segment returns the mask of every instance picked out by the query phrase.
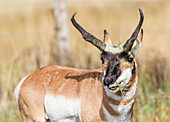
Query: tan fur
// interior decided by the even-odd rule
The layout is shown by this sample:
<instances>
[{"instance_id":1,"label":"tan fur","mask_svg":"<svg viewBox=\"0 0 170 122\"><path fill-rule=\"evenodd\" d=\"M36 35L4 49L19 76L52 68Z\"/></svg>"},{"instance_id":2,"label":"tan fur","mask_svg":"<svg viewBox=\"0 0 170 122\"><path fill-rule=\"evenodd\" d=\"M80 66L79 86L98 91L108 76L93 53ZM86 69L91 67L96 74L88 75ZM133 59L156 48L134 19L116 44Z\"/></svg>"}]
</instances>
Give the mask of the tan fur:
<instances>
[{"instance_id":1,"label":"tan fur","mask_svg":"<svg viewBox=\"0 0 170 122\"><path fill-rule=\"evenodd\" d=\"M137 83L137 67L135 65L136 71L135 69L135 74L133 75L132 76L128 84L127 85L128 90L126 92L130 91L133 87L133 86L135 83L136 81Z\"/></svg>"},{"instance_id":2,"label":"tan fur","mask_svg":"<svg viewBox=\"0 0 170 122\"><path fill-rule=\"evenodd\" d=\"M101 80L103 75L102 73L102 69L92 70L83 70L66 67L52 66L47 66L33 73L25 80L21 86L20 90L19 101L19 106L20 112L24 121L28 120L29 117L30 118L34 121L40 121L37 119L42 117L45 118L44 103L43 104L44 96L47 92L56 96L61 94L65 96L66 97L74 99L75 98L81 98L81 116L83 119L83 121L90 121L94 120L98 121L101 120L99 113L100 107L101 109L102 93L102 84ZM98 113L93 112L98 110ZM28 118L25 120L24 119L24 118Z\"/></svg>"},{"instance_id":3,"label":"tan fur","mask_svg":"<svg viewBox=\"0 0 170 122\"><path fill-rule=\"evenodd\" d=\"M115 116L120 116L120 114L111 107L109 101L108 101L104 99L103 98L102 104L103 102L103 105L110 115Z\"/></svg>"},{"instance_id":4,"label":"tan fur","mask_svg":"<svg viewBox=\"0 0 170 122\"><path fill-rule=\"evenodd\" d=\"M35 72L25 80L21 86L20 91L18 103L19 103L19 107L21 115L24 120L22 121L32 121L41 122L45 121L44 101L45 90L44 88L45 88L43 84L41 79L39 79L40 75L40 72ZM36 75L37 74L39 75Z\"/></svg>"},{"instance_id":5,"label":"tan fur","mask_svg":"<svg viewBox=\"0 0 170 122\"><path fill-rule=\"evenodd\" d=\"M111 108L109 104L120 105L125 105L129 103L134 97L133 96L130 100L119 102L121 101L116 101L108 97L103 89L103 85L102 81L103 75L103 70L101 69L89 70L84 70L66 67L60 66L46 66L33 73L27 78L26 79L21 86L20 90L19 99L19 107L22 118L24 122L31 121L41 122L45 121L44 98L44 96L47 92L55 96L59 95L63 95L68 98L73 99L80 98L81 100L81 115L82 121L94 121L98 122L101 121L106 120L103 110L101 106L103 105L109 113L113 116L119 116L120 114L116 111ZM136 78L133 76L132 80L130 81L131 83L130 88L132 88Z\"/></svg>"},{"instance_id":6,"label":"tan fur","mask_svg":"<svg viewBox=\"0 0 170 122\"><path fill-rule=\"evenodd\" d=\"M109 60L108 62L108 60L104 60L104 62L103 67L105 72L106 72L108 65Z\"/></svg>"},{"instance_id":7,"label":"tan fur","mask_svg":"<svg viewBox=\"0 0 170 122\"><path fill-rule=\"evenodd\" d=\"M99 111L100 117L102 121L106 121L107 119L106 118L106 114L105 116L104 111L102 107L101 107Z\"/></svg>"},{"instance_id":8,"label":"tan fur","mask_svg":"<svg viewBox=\"0 0 170 122\"><path fill-rule=\"evenodd\" d=\"M122 72L124 68L125 69L129 68L133 66L135 62L134 61L131 63L130 63L123 58L120 60L120 68ZM129 56L132 58L134 58L134 55L131 53L129 53Z\"/></svg>"},{"instance_id":9,"label":"tan fur","mask_svg":"<svg viewBox=\"0 0 170 122\"><path fill-rule=\"evenodd\" d=\"M107 96L105 92L105 90L103 94L104 94L104 98L106 102L107 100L107 103L115 105L126 105L130 103L135 97L135 95L129 99L125 101L118 101L114 99Z\"/></svg>"}]
</instances>

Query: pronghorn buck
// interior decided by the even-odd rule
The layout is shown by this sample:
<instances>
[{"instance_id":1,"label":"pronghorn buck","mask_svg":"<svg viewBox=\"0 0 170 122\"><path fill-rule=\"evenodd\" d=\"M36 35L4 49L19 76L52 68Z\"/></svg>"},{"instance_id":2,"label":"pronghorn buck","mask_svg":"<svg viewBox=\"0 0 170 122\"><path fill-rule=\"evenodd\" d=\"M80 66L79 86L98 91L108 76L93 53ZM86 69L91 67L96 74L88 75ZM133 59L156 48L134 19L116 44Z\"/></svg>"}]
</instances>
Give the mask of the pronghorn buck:
<instances>
[{"instance_id":1,"label":"pronghorn buck","mask_svg":"<svg viewBox=\"0 0 170 122\"><path fill-rule=\"evenodd\" d=\"M135 30L131 36L124 44L120 45L112 45L109 35L105 29L104 34L104 43L85 30L74 20L75 14L72 16L71 21L72 23L78 30L82 35L85 40L91 43L98 48L101 52L101 58L103 69L85 70L53 65L54 66L46 66L23 78L17 86L15 90L15 97L23 122L44 122L48 120L52 122L59 122L57 121L66 122L72 121L97 122L101 121L116 122L127 122L131 121L135 99L137 84L137 66L135 61L135 57L141 45L142 40L143 36L143 31L141 28L144 18L143 13L141 9L139 9L140 19L138 24ZM137 42L134 44L135 40ZM140 33L138 37L139 31Z\"/></svg>"}]
</instances>

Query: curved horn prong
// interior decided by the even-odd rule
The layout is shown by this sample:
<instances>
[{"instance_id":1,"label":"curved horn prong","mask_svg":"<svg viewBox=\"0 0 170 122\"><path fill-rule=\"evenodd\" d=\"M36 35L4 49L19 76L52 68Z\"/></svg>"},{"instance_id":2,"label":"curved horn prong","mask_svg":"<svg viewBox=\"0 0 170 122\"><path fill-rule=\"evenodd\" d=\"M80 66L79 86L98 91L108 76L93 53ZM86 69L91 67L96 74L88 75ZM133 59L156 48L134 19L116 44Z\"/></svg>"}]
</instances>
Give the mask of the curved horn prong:
<instances>
[{"instance_id":1,"label":"curved horn prong","mask_svg":"<svg viewBox=\"0 0 170 122\"><path fill-rule=\"evenodd\" d=\"M96 38L96 37L89 33L85 30L75 21L74 16L77 14L75 13L74 13L71 19L72 24L75 26L82 35L82 36L85 40L89 42L98 48L99 50L104 51L104 50L106 46L107 45L100 40Z\"/></svg>"},{"instance_id":2,"label":"curved horn prong","mask_svg":"<svg viewBox=\"0 0 170 122\"><path fill-rule=\"evenodd\" d=\"M126 51L130 51L132 47L135 40L136 40L141 27L144 19L144 16L142 11L139 7L140 19L139 23L135 30L131 36L126 42L123 46L125 52Z\"/></svg>"}]
</instances>

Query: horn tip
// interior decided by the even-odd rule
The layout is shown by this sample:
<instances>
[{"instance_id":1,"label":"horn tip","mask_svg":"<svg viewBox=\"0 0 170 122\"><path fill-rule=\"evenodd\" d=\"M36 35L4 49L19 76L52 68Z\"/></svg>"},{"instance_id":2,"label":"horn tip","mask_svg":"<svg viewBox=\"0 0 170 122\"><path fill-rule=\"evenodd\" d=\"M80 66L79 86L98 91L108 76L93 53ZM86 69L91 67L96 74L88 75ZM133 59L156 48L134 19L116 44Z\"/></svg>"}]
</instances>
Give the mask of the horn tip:
<instances>
[{"instance_id":1,"label":"horn tip","mask_svg":"<svg viewBox=\"0 0 170 122\"><path fill-rule=\"evenodd\" d=\"M142 9L140 8L138 8L139 12L142 12Z\"/></svg>"},{"instance_id":2,"label":"horn tip","mask_svg":"<svg viewBox=\"0 0 170 122\"><path fill-rule=\"evenodd\" d=\"M104 33L104 35L109 34L106 30L105 28Z\"/></svg>"},{"instance_id":3,"label":"horn tip","mask_svg":"<svg viewBox=\"0 0 170 122\"><path fill-rule=\"evenodd\" d=\"M108 33L106 32L108 31L104 30L104 35Z\"/></svg>"},{"instance_id":4,"label":"horn tip","mask_svg":"<svg viewBox=\"0 0 170 122\"><path fill-rule=\"evenodd\" d=\"M76 12L72 15L71 20L74 19L74 18L77 13L78 12Z\"/></svg>"},{"instance_id":5,"label":"horn tip","mask_svg":"<svg viewBox=\"0 0 170 122\"><path fill-rule=\"evenodd\" d=\"M144 17L143 12L141 8L138 8L141 16L142 16L143 19Z\"/></svg>"}]
</instances>

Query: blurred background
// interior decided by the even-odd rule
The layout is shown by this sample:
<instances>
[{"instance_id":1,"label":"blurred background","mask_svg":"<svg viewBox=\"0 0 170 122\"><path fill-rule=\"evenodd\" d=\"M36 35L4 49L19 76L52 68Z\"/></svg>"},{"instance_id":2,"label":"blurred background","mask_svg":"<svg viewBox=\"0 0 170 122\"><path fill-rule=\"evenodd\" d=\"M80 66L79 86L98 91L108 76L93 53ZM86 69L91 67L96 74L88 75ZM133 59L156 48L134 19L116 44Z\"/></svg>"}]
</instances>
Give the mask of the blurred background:
<instances>
[{"instance_id":1,"label":"blurred background","mask_svg":"<svg viewBox=\"0 0 170 122\"><path fill-rule=\"evenodd\" d=\"M0 122L17 122L21 120L14 96L14 90L16 86L23 77L46 65L62 65L87 69L102 68L100 58L100 51L95 47L83 40L80 34L73 26L70 21L71 16L77 11L76 19L85 29L103 41L103 33L105 28L109 32L114 44L124 43L131 35L138 23L139 17L138 7L142 9L145 17L143 25L144 33L144 39L140 50L137 56L139 81L138 85L136 101L133 120L135 122L168 122L170 119L170 79L169 75L170 67L170 2L167 0L65 0L62 4L65 12L66 10L65 22L61 23L56 22L62 15L57 16L57 8L56 1L50 0L0 0ZM67 29L65 31L67 35L65 39L68 45L67 46L59 41L60 35L60 28L64 27L65 25Z\"/></svg>"}]
</instances>

